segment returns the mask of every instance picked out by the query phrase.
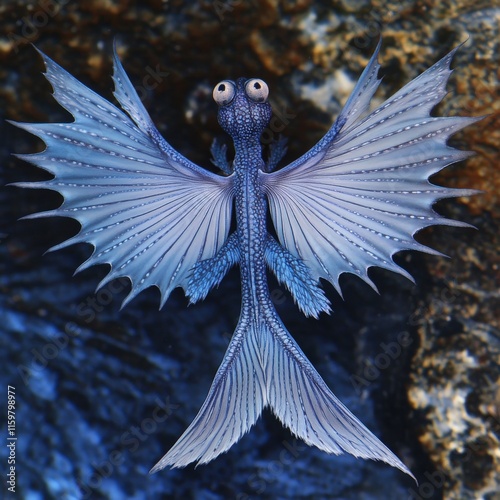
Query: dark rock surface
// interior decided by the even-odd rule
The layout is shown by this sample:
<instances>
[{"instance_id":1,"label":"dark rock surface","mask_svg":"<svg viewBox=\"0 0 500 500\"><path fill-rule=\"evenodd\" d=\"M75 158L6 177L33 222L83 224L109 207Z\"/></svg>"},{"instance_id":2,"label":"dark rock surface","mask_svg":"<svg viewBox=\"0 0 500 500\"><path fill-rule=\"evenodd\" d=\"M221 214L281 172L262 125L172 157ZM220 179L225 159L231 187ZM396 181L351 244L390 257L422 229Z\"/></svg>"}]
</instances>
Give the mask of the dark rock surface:
<instances>
[{"instance_id":1,"label":"dark rock surface","mask_svg":"<svg viewBox=\"0 0 500 500\"><path fill-rule=\"evenodd\" d=\"M499 453L500 427L500 346L498 257L499 239L498 233L478 218L476 222L481 228L481 234L466 233L456 242L436 233L434 239L443 252L453 256L453 261L442 259L435 263L432 276L427 282L411 318L418 337L418 348L411 363L408 397L412 411L411 421L416 424L416 430L421 443L435 467L435 479L444 484L447 498L467 499L478 498L498 498L500 487L500 457Z\"/></svg>"},{"instance_id":2,"label":"dark rock surface","mask_svg":"<svg viewBox=\"0 0 500 500\"><path fill-rule=\"evenodd\" d=\"M386 74L378 98L389 95L456 45L470 37L457 56L449 94L438 114L492 115L454 138L455 144L478 151L476 157L441 174L436 182L488 191L482 196L440 204L442 213L475 225L480 231L436 228L423 233L418 239L453 257L449 260L406 253L398 257L416 278L417 286L387 272L373 271L381 296L353 278L344 278L344 302L328 287L335 313L316 322L302 317L287 294L273 283L275 302L286 325L337 396L401 457L419 478L420 486L390 467L347 457L332 457L295 441L269 413L229 452L208 465L148 475L148 471L190 423L202 403L237 320L239 309L239 278L236 270L202 303L190 307L179 290L159 312L157 292L146 291L120 312L119 305L127 291L127 282L115 281L94 295L94 288L106 270L94 268L72 278L73 271L90 253L88 246L78 246L43 256L43 251L78 231L78 224L63 220L16 221L20 216L56 206L61 201L54 193L0 189L0 381L16 388L17 495L27 499L257 498L364 499L441 498L498 498L500 470L499 445L500 433L498 279L498 148L499 140L497 70L499 9L486 2L333 2L240 0L192 2L150 0L143 2L42 0L38 2L8 1L0 4L0 116L25 121L53 121L70 118L51 100L38 57L27 43L32 42L103 96L111 97L111 45L116 36L123 62L160 131L187 157L209 168L209 143L221 133L210 93L217 80L245 75L262 77L269 83L278 126L269 130L269 139L281 132L291 139L287 159L297 158L325 133L372 51L381 32L385 37L380 59ZM0 129L0 181L46 179L45 174L7 155L12 151L34 151L43 147L33 138L2 122ZM5 441L0 453L2 475L7 467ZM6 414L4 395L1 419Z\"/></svg>"}]
</instances>

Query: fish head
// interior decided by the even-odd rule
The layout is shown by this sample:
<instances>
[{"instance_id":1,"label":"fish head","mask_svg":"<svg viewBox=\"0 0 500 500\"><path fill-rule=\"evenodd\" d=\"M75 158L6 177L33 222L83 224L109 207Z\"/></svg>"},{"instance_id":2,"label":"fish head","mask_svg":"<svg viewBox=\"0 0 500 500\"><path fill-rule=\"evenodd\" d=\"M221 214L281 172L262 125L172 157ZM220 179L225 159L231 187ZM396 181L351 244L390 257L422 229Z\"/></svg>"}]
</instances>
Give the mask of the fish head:
<instances>
[{"instance_id":1,"label":"fish head","mask_svg":"<svg viewBox=\"0 0 500 500\"><path fill-rule=\"evenodd\" d=\"M219 107L218 114L218 121L222 128L236 141L244 139L259 139L264 130L268 126L272 113L271 106L268 101L269 88L263 80L256 78L240 78L235 81L223 80L214 87L213 96Z\"/></svg>"}]
</instances>

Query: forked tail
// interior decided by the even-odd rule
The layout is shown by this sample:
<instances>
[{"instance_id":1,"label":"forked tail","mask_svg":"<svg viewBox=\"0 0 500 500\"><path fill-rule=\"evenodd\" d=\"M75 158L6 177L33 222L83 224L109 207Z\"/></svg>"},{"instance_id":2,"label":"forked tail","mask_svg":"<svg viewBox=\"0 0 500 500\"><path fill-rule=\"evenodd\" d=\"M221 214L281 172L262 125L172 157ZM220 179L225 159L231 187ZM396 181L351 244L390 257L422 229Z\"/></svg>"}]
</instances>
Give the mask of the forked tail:
<instances>
[{"instance_id":1,"label":"forked tail","mask_svg":"<svg viewBox=\"0 0 500 500\"><path fill-rule=\"evenodd\" d=\"M253 426L265 406L270 406L273 412L290 431L308 444L330 453L339 454L346 452L358 457L383 461L414 477L405 465L349 411L331 391L287 331L277 314L268 314L266 320L240 320L221 365L218 370L207 397L196 418L166 455L152 468L151 474L166 467L183 467L192 462L207 463L229 449L235 443Z\"/></svg>"}]
</instances>

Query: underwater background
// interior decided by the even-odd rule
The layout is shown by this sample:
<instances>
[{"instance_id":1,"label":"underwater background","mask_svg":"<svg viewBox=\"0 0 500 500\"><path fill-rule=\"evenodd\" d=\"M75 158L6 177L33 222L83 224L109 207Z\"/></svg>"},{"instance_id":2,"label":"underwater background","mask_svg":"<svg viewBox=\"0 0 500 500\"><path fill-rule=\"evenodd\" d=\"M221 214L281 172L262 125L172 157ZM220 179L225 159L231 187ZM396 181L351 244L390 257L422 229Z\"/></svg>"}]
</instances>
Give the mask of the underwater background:
<instances>
[{"instance_id":1,"label":"underwater background","mask_svg":"<svg viewBox=\"0 0 500 500\"><path fill-rule=\"evenodd\" d=\"M302 316L283 287L270 280L272 296L284 323L335 394L410 467L420 484L386 465L323 453L298 441L269 413L230 451L207 465L151 474L147 473L190 424L204 399L236 323L240 307L239 275L236 269L203 302L191 306L179 289L158 312L159 294L154 288L142 293L121 311L119 306L129 290L128 280L115 280L95 294L95 286L107 272L103 267L91 268L73 277L74 269L90 255L91 246L79 245L44 255L45 250L78 232L78 223L68 219L17 220L25 215L58 206L63 200L53 192L0 187L0 395L2 498L43 499L500 499L500 450L499 205L498 147L500 142L498 83L500 5L485 0L384 2L364 0L313 1L233 0L219 1L7 0L0 7L0 183L48 179L49 175L10 155L43 150L43 143L5 122L4 118L35 123L72 120L50 97L51 88L40 73L44 67L31 42L91 88L112 101L111 60L113 39L125 68L158 129L173 146L191 160L212 170L209 151L212 138L223 135L210 92L217 81L242 76L263 78L268 84L275 117L262 139L267 143L283 134L290 140L285 164L307 151L329 128L382 35L381 64L385 76L375 100L379 103L463 41L467 41L457 54L447 96L435 112L440 115L490 116L453 137L452 144L479 154L444 171L433 182L486 191L477 197L440 202L437 211L476 226L479 231L439 227L422 231L419 240L452 257L448 259L405 252L397 258L416 278L416 286L394 273L372 270L380 295L353 276L343 276L344 301L326 284L334 313L317 321ZM16 493L8 492L7 387L15 387Z\"/></svg>"}]
</instances>

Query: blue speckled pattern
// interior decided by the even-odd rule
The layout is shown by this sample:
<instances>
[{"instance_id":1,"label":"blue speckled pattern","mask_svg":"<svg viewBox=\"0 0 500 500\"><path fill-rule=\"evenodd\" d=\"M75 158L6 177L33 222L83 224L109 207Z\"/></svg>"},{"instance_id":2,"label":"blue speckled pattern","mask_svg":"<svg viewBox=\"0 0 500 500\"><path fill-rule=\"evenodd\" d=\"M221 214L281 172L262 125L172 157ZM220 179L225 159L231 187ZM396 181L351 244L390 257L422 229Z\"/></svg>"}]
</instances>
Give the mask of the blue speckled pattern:
<instances>
[{"instance_id":1,"label":"blue speckled pattern","mask_svg":"<svg viewBox=\"0 0 500 500\"><path fill-rule=\"evenodd\" d=\"M181 467L193 462L205 463L225 452L249 430L267 405L284 425L308 444L333 454L350 453L355 456L383 461L411 475L407 467L335 397L287 331L272 305L267 283L267 266L287 287L304 314L316 317L331 308L319 284L319 277L329 281L339 290L339 275L345 272L354 273L373 286L366 271L376 265L412 277L391 260L401 249L438 253L413 240L416 232L432 224L466 225L437 215L431 207L438 199L473 194L471 190L454 190L432 185L427 178L451 163L467 158L469 154L446 146L447 137L478 119L430 117L430 111L444 97L453 51L370 113L370 101L379 84L377 56L380 43L336 122L322 140L305 155L279 171L274 168L285 147L279 144L265 165L259 138L272 116L268 101L250 96L245 78L223 84L233 92L219 107L219 123L234 141L235 159L227 162L224 147L213 147L214 159L226 175L215 175L195 165L173 149L158 133L115 54L114 59L115 96L125 113L88 89L42 53L56 100L75 117L74 123L16 124L44 140L48 149L38 154L20 156L55 175L51 181L19 184L24 187L53 189L64 196L62 207L30 217L61 216L76 218L82 226L79 234L55 248L79 242L89 242L96 250L80 268L106 263L112 268L101 284L125 275L133 284L127 301L149 286L159 287L163 304L174 287L182 287L193 303L201 299L221 281L231 266L240 265L242 300L240 319L204 404L190 426L152 471L168 466ZM266 223L268 204L279 242L269 235ZM235 204L237 230L229 236L233 199Z\"/></svg>"}]
</instances>

